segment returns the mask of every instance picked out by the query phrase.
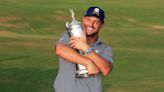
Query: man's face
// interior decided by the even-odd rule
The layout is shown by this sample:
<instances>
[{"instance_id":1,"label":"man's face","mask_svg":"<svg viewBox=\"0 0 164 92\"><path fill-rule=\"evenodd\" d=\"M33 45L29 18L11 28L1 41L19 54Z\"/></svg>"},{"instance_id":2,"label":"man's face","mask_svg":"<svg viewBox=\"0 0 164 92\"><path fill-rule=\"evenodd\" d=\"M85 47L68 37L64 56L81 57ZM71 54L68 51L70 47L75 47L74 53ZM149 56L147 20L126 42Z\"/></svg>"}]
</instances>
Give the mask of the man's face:
<instances>
[{"instance_id":1,"label":"man's face","mask_svg":"<svg viewBox=\"0 0 164 92\"><path fill-rule=\"evenodd\" d=\"M99 29L101 28L102 24L101 20L96 17L92 16L85 16L83 19L83 23L84 29L86 32L87 36L93 36L98 35Z\"/></svg>"}]
</instances>

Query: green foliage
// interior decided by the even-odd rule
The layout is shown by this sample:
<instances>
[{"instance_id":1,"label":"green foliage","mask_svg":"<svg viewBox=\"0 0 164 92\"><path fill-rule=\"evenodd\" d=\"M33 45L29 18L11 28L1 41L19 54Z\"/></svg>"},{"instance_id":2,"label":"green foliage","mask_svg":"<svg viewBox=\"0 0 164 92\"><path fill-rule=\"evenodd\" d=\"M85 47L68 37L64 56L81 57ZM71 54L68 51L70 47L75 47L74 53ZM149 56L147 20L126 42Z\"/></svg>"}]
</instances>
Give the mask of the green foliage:
<instances>
[{"instance_id":1,"label":"green foliage","mask_svg":"<svg viewBox=\"0 0 164 92\"><path fill-rule=\"evenodd\" d=\"M104 92L164 92L164 83L163 79L164 75L163 71L164 57L163 59L164 51L164 18L163 20L164 12L163 13L164 5L163 7L164 0L144 0L140 1L136 0L100 0L102 1L94 0L85 0L81 1L77 0L41 0L1 0L0 3L0 92L53 92L53 82L55 78L58 71L58 57L54 53L54 46L57 40L64 31L65 29L65 21L71 21L71 19L68 8L74 8L76 18L80 21L81 20L86 9L90 6L99 6L103 8L106 12L106 17L105 24L103 28L100 33L100 38L109 44L111 44L113 48L114 58L115 61L114 66L112 73L108 76L104 78L103 87L104 85Z\"/></svg>"}]
</instances>

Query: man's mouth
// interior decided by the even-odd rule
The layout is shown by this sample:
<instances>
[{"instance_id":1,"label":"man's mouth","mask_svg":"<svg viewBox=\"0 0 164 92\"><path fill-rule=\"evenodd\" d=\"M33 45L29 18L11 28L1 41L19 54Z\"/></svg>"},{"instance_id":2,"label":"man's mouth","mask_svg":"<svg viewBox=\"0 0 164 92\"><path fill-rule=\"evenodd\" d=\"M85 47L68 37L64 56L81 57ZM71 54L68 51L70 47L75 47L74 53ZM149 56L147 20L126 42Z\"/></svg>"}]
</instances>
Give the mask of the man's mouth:
<instances>
[{"instance_id":1,"label":"man's mouth","mask_svg":"<svg viewBox=\"0 0 164 92\"><path fill-rule=\"evenodd\" d=\"M87 30L92 31L94 29L91 27L87 27Z\"/></svg>"}]
</instances>

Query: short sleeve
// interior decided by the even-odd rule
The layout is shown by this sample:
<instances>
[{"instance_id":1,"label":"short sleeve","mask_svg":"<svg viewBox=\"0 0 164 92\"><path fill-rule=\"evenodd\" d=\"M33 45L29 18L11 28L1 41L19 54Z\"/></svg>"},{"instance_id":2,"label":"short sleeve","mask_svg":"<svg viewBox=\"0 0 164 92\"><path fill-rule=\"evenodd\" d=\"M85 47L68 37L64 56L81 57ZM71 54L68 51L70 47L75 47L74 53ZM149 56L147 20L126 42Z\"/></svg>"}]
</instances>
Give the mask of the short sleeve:
<instances>
[{"instance_id":1,"label":"short sleeve","mask_svg":"<svg viewBox=\"0 0 164 92\"><path fill-rule=\"evenodd\" d=\"M109 62L113 64L114 61L113 60L112 47L107 45L104 47L104 49L102 53L102 57L109 61Z\"/></svg>"},{"instance_id":2,"label":"short sleeve","mask_svg":"<svg viewBox=\"0 0 164 92\"><path fill-rule=\"evenodd\" d=\"M70 39L69 35L67 31L65 31L60 38L57 43L62 43L68 45L69 45Z\"/></svg>"}]
</instances>

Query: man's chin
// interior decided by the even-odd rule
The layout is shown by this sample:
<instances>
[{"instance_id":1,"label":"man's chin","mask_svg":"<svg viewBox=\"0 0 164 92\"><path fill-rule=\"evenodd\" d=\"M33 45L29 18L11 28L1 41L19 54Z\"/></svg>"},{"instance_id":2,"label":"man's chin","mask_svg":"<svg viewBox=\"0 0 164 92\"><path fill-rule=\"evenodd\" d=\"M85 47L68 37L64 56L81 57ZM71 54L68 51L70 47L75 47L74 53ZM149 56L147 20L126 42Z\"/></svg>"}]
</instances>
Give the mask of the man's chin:
<instances>
[{"instance_id":1,"label":"man's chin","mask_svg":"<svg viewBox=\"0 0 164 92\"><path fill-rule=\"evenodd\" d=\"M99 33L94 32L96 33L92 33L88 32L87 35L87 37L92 37L97 35Z\"/></svg>"},{"instance_id":2,"label":"man's chin","mask_svg":"<svg viewBox=\"0 0 164 92\"><path fill-rule=\"evenodd\" d=\"M87 34L87 37L91 37L95 36L95 34Z\"/></svg>"}]
</instances>

